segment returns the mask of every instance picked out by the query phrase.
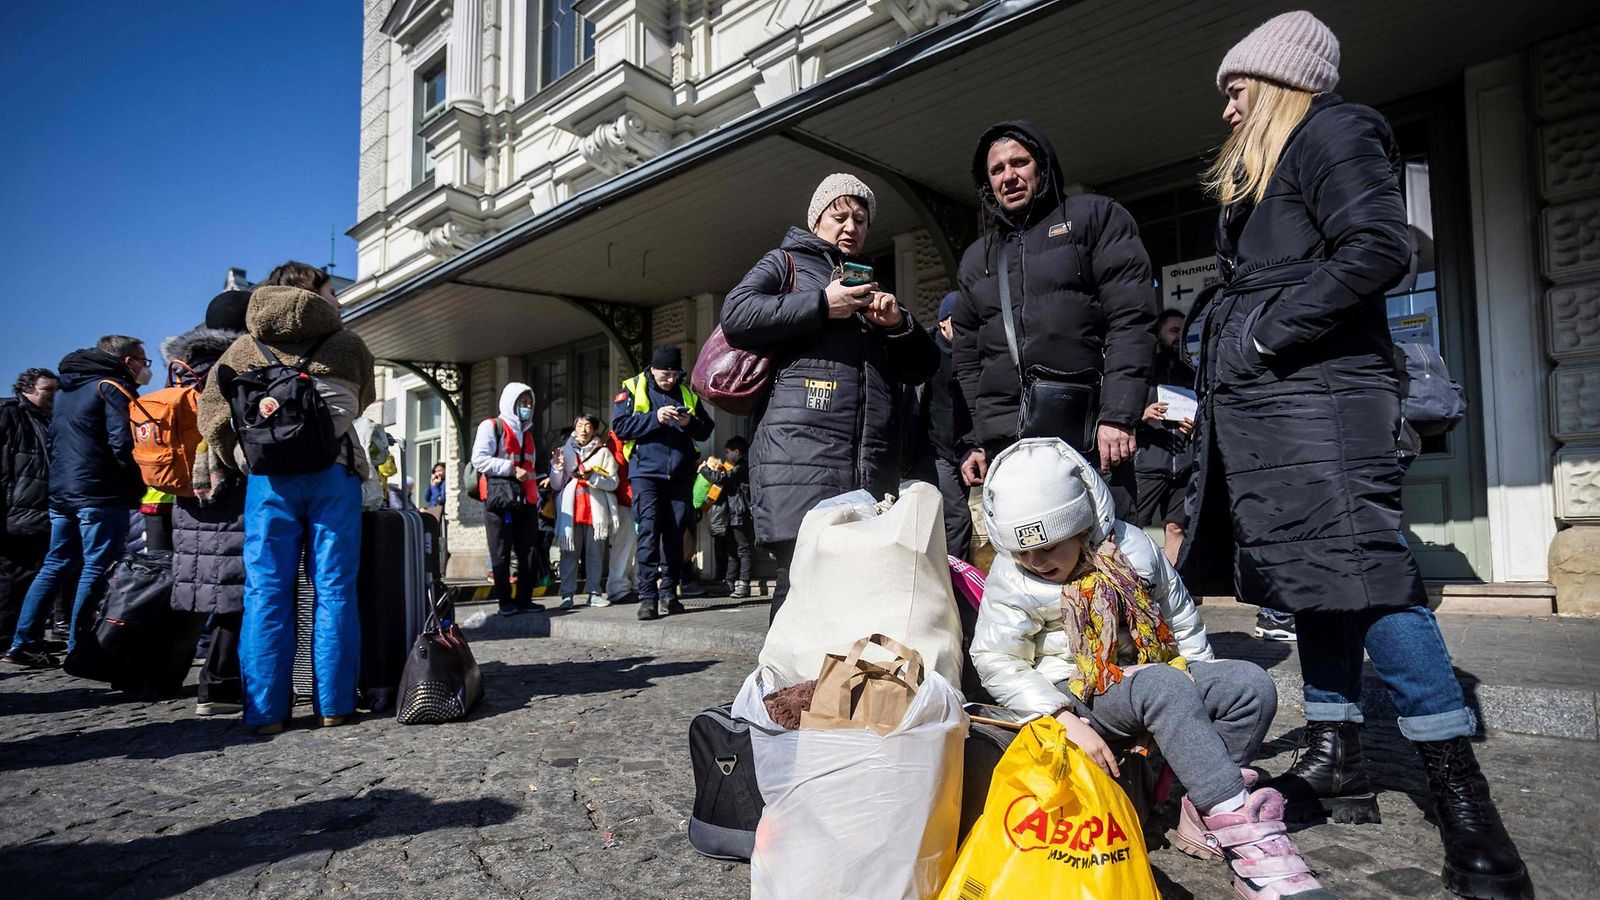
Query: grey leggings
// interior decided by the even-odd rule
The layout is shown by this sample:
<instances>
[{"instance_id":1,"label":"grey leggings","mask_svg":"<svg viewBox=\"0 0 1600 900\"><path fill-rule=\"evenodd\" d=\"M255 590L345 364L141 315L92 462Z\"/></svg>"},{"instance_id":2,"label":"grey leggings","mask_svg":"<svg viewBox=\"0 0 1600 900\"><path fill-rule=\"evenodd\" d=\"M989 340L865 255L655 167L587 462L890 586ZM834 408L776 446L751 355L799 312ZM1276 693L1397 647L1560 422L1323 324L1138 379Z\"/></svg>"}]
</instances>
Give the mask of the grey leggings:
<instances>
[{"instance_id":1,"label":"grey leggings","mask_svg":"<svg viewBox=\"0 0 1600 900\"><path fill-rule=\"evenodd\" d=\"M1238 794L1245 787L1239 769L1257 754L1277 710L1277 692L1265 670L1245 660L1190 663L1193 682L1182 672L1165 664L1139 669L1087 703L1075 702L1079 716L1087 716L1098 733L1107 738L1120 739L1150 734L1197 808L1202 812Z\"/></svg>"}]
</instances>

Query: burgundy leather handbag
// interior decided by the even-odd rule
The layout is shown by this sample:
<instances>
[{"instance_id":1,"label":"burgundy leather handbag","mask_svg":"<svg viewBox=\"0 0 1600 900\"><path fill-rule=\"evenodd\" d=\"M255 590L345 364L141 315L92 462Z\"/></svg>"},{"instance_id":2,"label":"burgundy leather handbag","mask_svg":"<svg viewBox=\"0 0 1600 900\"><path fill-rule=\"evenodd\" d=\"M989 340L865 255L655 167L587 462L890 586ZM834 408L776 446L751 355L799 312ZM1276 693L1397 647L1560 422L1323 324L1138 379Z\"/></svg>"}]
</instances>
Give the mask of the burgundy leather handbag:
<instances>
[{"instance_id":1,"label":"burgundy leather handbag","mask_svg":"<svg viewBox=\"0 0 1600 900\"><path fill-rule=\"evenodd\" d=\"M691 387L702 398L724 411L737 416L752 416L759 411L771 389L775 375L773 355L735 348L728 343L719 323L700 349L690 380ZM786 252L787 276L781 291L786 295L793 292L795 280L795 264L792 256Z\"/></svg>"}]
</instances>

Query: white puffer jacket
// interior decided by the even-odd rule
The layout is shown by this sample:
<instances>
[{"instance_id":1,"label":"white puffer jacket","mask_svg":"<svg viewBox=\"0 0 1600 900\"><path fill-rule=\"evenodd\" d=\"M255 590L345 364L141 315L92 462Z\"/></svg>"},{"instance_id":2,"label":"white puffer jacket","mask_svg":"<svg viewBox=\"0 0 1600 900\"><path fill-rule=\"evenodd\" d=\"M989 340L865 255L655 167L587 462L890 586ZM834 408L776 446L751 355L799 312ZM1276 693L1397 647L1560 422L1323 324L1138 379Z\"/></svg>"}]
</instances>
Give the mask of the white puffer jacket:
<instances>
[{"instance_id":1,"label":"white puffer jacket","mask_svg":"<svg viewBox=\"0 0 1600 900\"><path fill-rule=\"evenodd\" d=\"M1068 647L1061 611L1061 585L1045 581L1023 568L1006 552L999 551L989 573L969 654L985 688L1000 704L1018 710L1050 715L1070 702L1064 684L1078 671ZM1192 599L1173 567L1142 529L1112 517L1113 503L1103 481L1088 479L1097 517L1088 541L1097 544L1109 533L1114 533L1119 546L1140 577L1171 628L1182 656L1191 663L1214 659L1203 622Z\"/></svg>"}]
</instances>

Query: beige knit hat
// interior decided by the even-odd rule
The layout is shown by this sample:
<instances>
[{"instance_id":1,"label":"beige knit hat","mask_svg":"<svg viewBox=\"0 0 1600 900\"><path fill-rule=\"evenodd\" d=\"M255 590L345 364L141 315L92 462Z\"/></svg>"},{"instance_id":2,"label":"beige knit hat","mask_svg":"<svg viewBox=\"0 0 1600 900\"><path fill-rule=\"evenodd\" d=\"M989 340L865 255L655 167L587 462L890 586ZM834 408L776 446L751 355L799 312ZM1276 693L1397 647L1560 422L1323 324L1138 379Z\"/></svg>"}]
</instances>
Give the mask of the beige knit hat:
<instances>
[{"instance_id":1,"label":"beige knit hat","mask_svg":"<svg viewBox=\"0 0 1600 900\"><path fill-rule=\"evenodd\" d=\"M1330 92L1339 82L1340 49L1338 39L1327 26L1309 12L1301 10L1285 13L1269 19L1228 51L1217 72L1217 88L1225 93L1227 80L1236 75L1256 76L1313 93Z\"/></svg>"},{"instance_id":2,"label":"beige knit hat","mask_svg":"<svg viewBox=\"0 0 1600 900\"><path fill-rule=\"evenodd\" d=\"M825 178L818 186L810 202L806 224L808 228L815 225L829 205L842 196L852 196L860 198L866 204L869 224L876 216L876 201L872 190L857 177L846 173L835 173Z\"/></svg>"}]
</instances>

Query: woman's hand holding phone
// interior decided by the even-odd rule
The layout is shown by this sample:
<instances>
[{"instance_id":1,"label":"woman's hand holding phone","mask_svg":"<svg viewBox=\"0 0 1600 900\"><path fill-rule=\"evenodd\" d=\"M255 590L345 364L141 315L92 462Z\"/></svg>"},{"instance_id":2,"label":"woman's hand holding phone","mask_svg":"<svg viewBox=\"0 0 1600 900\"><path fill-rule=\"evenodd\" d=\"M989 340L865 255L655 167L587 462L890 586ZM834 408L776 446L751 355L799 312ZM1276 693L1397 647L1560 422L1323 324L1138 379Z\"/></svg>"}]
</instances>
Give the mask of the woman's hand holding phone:
<instances>
[{"instance_id":1,"label":"woman's hand holding phone","mask_svg":"<svg viewBox=\"0 0 1600 900\"><path fill-rule=\"evenodd\" d=\"M885 328L894 328L899 326L904 318L896 298L892 294L881 292L875 292L869 304L863 310L863 314L867 321Z\"/></svg>"},{"instance_id":2,"label":"woman's hand holding phone","mask_svg":"<svg viewBox=\"0 0 1600 900\"><path fill-rule=\"evenodd\" d=\"M836 280L829 284L825 291L828 305L828 317L838 319L847 318L871 304L877 291L877 285L873 283L851 286L845 286L841 280Z\"/></svg>"}]
</instances>

